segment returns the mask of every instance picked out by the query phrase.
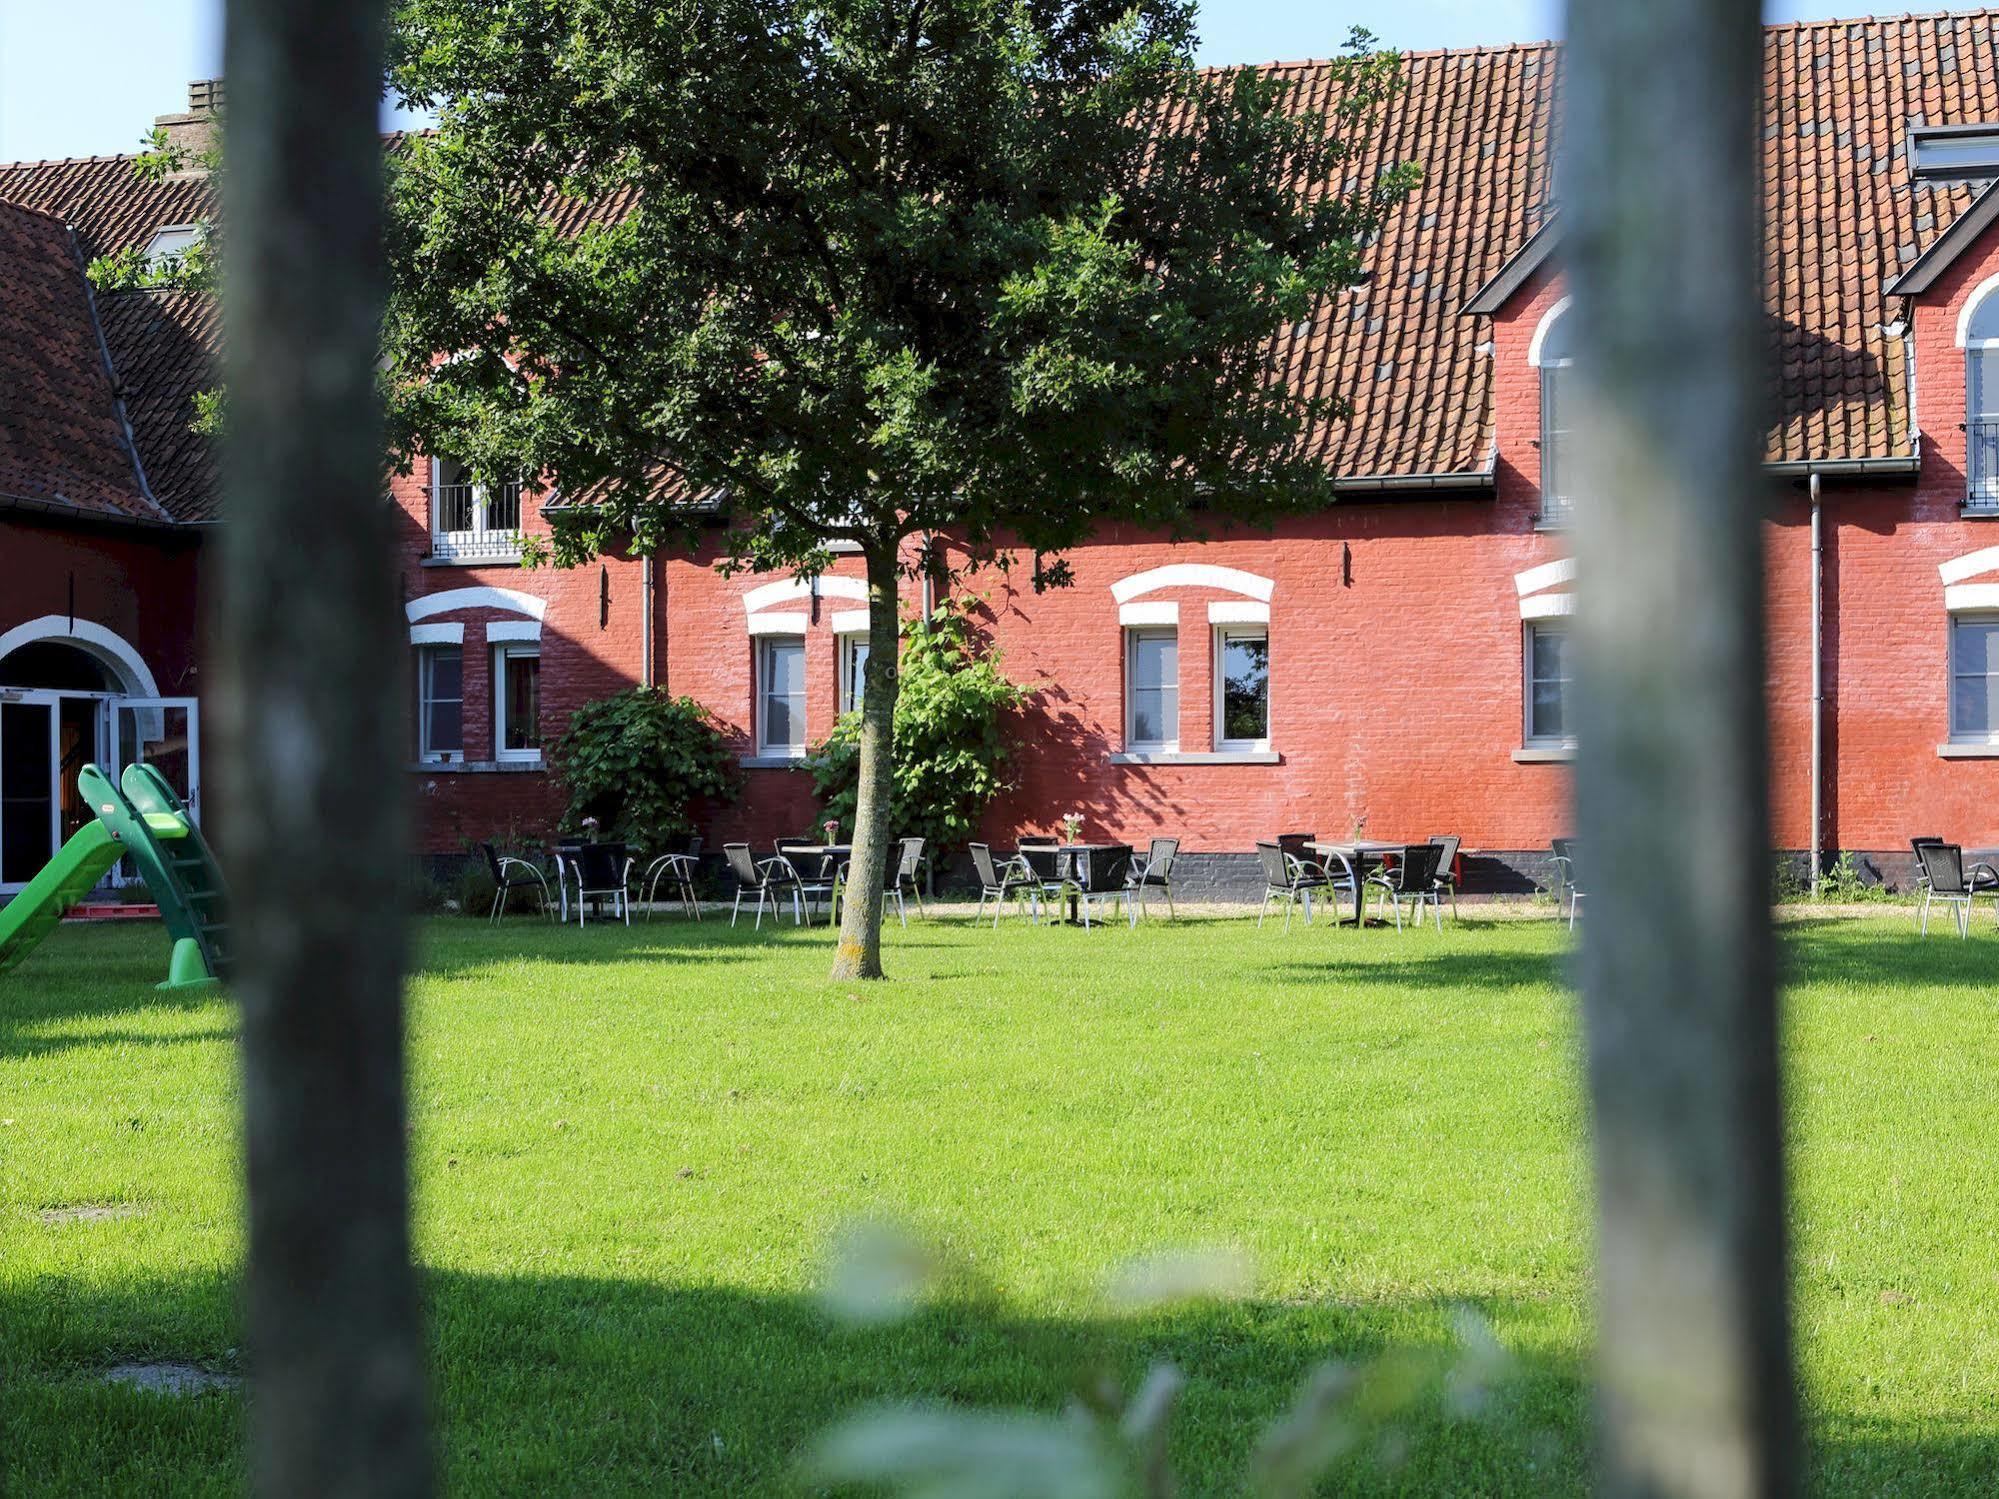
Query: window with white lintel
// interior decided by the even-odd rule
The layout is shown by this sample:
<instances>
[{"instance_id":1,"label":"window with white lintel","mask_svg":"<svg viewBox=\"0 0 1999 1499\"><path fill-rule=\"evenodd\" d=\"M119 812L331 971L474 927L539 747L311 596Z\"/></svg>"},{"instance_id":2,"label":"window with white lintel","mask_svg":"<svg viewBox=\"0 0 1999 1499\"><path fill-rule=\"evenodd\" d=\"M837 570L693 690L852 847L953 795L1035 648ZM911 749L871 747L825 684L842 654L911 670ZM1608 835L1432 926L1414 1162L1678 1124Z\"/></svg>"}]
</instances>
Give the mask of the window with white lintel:
<instances>
[{"instance_id":1,"label":"window with white lintel","mask_svg":"<svg viewBox=\"0 0 1999 1499\"><path fill-rule=\"evenodd\" d=\"M438 458L431 461L431 525L433 558L444 560L503 562L519 560L522 484L518 479L492 485L476 478L469 466L452 459Z\"/></svg>"}]
</instances>

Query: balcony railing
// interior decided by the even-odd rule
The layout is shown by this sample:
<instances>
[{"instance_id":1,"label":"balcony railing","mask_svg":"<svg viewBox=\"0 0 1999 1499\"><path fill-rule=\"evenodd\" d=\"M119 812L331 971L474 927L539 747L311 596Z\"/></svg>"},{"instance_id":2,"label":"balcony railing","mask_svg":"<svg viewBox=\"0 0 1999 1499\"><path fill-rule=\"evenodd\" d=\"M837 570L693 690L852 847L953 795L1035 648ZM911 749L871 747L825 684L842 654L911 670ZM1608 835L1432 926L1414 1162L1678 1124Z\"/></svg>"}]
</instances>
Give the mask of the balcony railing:
<instances>
[{"instance_id":1,"label":"balcony railing","mask_svg":"<svg viewBox=\"0 0 1999 1499\"><path fill-rule=\"evenodd\" d=\"M463 482L436 485L432 555L438 559L509 561L518 558L521 514L521 485L517 482L494 486Z\"/></svg>"},{"instance_id":2,"label":"balcony railing","mask_svg":"<svg viewBox=\"0 0 1999 1499\"><path fill-rule=\"evenodd\" d=\"M1999 514L1999 419L1969 421L1966 425L1967 447L1967 490L1964 508L1968 512Z\"/></svg>"}]
</instances>

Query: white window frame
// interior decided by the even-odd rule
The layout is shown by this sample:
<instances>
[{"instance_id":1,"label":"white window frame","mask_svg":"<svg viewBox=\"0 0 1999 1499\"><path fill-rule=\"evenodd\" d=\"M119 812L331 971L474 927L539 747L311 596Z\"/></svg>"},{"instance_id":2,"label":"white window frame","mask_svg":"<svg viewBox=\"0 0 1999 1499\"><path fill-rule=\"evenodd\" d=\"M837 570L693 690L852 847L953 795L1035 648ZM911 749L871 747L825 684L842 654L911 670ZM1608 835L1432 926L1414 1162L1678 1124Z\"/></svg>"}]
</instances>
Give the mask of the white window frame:
<instances>
[{"instance_id":1,"label":"white window frame","mask_svg":"<svg viewBox=\"0 0 1999 1499\"><path fill-rule=\"evenodd\" d=\"M429 517L432 556L436 559L495 563L518 562L522 526L500 527L491 526L492 486L468 478L463 482L471 487L471 529L445 530L443 524L444 475L449 463L465 472L465 466L452 459L436 457L430 458ZM517 518L521 516L522 500L517 496L515 504ZM512 487L522 488L519 480Z\"/></svg>"},{"instance_id":2,"label":"white window frame","mask_svg":"<svg viewBox=\"0 0 1999 1499\"><path fill-rule=\"evenodd\" d=\"M1565 462L1573 442L1562 442L1550 419L1558 402L1551 398L1563 373L1574 369L1573 357L1550 357L1546 345L1570 310L1570 299L1565 296L1556 302L1538 323L1529 346L1529 363L1537 369L1539 484L1539 527L1558 528L1568 524L1573 515L1574 497L1570 491L1558 498L1553 494L1551 480L1568 491Z\"/></svg>"},{"instance_id":3,"label":"white window frame","mask_svg":"<svg viewBox=\"0 0 1999 1499\"><path fill-rule=\"evenodd\" d=\"M1565 620L1557 619L1522 621L1522 725L1523 747L1574 749L1576 742L1573 732L1556 735L1537 735L1534 722L1537 640L1543 634L1569 637L1570 633ZM1573 676L1551 679L1563 682L1563 718L1569 720L1573 680Z\"/></svg>"},{"instance_id":4,"label":"white window frame","mask_svg":"<svg viewBox=\"0 0 1999 1499\"><path fill-rule=\"evenodd\" d=\"M805 673L806 640L802 634L788 633L754 636L754 691L753 695L754 739L758 756L768 758L803 759L810 736L807 721L808 695ZM792 744L772 744L766 738L771 656L778 648L795 649L800 653L798 708L795 718L799 740Z\"/></svg>"},{"instance_id":5,"label":"white window frame","mask_svg":"<svg viewBox=\"0 0 1999 1499\"><path fill-rule=\"evenodd\" d=\"M863 668L862 664L871 647L871 639L867 633L849 632L838 635L838 713L843 716L862 707L864 684L861 673Z\"/></svg>"},{"instance_id":6,"label":"white window frame","mask_svg":"<svg viewBox=\"0 0 1999 1499\"><path fill-rule=\"evenodd\" d=\"M1963 353L1966 510L1981 513L1999 513L1999 338L1973 338L1970 330L1981 312L1999 296L1999 275L1982 282L1966 300L1958 322L1957 343ZM1974 407L1974 393L1982 384L1991 387L1983 404L1993 409L1983 410ZM1983 363L1993 378L1981 382L1974 372Z\"/></svg>"},{"instance_id":7,"label":"white window frame","mask_svg":"<svg viewBox=\"0 0 1999 1499\"><path fill-rule=\"evenodd\" d=\"M1177 753L1180 703L1178 626L1144 625L1127 627L1123 630L1124 748L1127 753ZM1135 684L1135 668L1140 641L1148 638L1172 638L1175 648L1175 673L1172 681L1157 689L1171 696L1171 713L1161 715L1172 723L1172 737L1161 741L1139 740L1134 733L1138 690Z\"/></svg>"},{"instance_id":8,"label":"white window frame","mask_svg":"<svg viewBox=\"0 0 1999 1499\"><path fill-rule=\"evenodd\" d=\"M464 760L465 728L464 657L462 643L434 641L415 644L417 659L417 753L419 761L426 764L462 764ZM459 743L456 749L434 750L430 743L430 705L435 701L447 701L432 696L430 689L432 664L438 654L447 651L457 652L459 660Z\"/></svg>"},{"instance_id":9,"label":"white window frame","mask_svg":"<svg viewBox=\"0 0 1999 1499\"><path fill-rule=\"evenodd\" d=\"M499 763L540 764L544 758L540 745L530 748L511 748L505 743L508 695L508 678L513 660L532 658L539 673L541 651L539 642L507 641L490 646L494 759ZM540 712L540 694L537 682L536 709L538 721ZM540 723L536 722L536 737L540 738Z\"/></svg>"},{"instance_id":10,"label":"white window frame","mask_svg":"<svg viewBox=\"0 0 1999 1499\"><path fill-rule=\"evenodd\" d=\"M1268 751L1272 742L1270 676L1266 665L1265 696L1265 734L1255 739L1231 739L1225 735L1225 666L1227 645L1231 639L1261 639L1265 644L1268 663L1269 627L1265 624L1221 624L1213 627L1212 708L1213 740L1216 750L1233 751Z\"/></svg>"},{"instance_id":11,"label":"white window frame","mask_svg":"<svg viewBox=\"0 0 1999 1499\"><path fill-rule=\"evenodd\" d=\"M157 226L142 252L148 268L157 268L171 260L182 259L205 239L205 227L196 223L176 223Z\"/></svg>"},{"instance_id":12,"label":"white window frame","mask_svg":"<svg viewBox=\"0 0 1999 1499\"><path fill-rule=\"evenodd\" d=\"M1958 629L1961 624L1999 626L1999 612L1985 611L1965 611L1950 614L1946 655L1947 677L1947 701L1946 708L1949 742L1963 744L1999 744L1999 723L1983 732L1966 731L1960 728L1957 712L1956 682L1959 678L1957 645Z\"/></svg>"}]
</instances>

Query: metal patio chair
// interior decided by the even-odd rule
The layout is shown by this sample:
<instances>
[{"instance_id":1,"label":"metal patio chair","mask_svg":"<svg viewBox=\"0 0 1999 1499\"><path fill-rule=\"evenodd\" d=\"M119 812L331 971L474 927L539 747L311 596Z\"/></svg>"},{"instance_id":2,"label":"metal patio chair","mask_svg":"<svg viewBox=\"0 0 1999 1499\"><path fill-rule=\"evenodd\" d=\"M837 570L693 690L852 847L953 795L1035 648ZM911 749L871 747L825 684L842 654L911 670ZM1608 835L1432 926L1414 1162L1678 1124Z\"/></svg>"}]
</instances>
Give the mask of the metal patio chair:
<instances>
[{"instance_id":1,"label":"metal patio chair","mask_svg":"<svg viewBox=\"0 0 1999 1499\"><path fill-rule=\"evenodd\" d=\"M1427 903L1434 911L1437 928L1441 932L1441 889L1437 877L1442 849L1436 842L1407 846L1401 850L1393 867L1380 869L1368 878L1367 883L1376 893L1378 902L1391 902L1394 907L1397 930L1403 930L1402 908L1405 901L1412 906L1416 926L1420 927L1422 910Z\"/></svg>"},{"instance_id":2,"label":"metal patio chair","mask_svg":"<svg viewBox=\"0 0 1999 1499\"><path fill-rule=\"evenodd\" d=\"M796 871L789 860L777 855L758 862L747 843L728 843L723 850L728 870L736 882L735 900L732 906L731 925L735 925L744 896L754 894L756 898L756 916L754 927L759 929L766 902L770 905L774 919L786 893L792 896L795 925L803 922L803 893L799 886Z\"/></svg>"},{"instance_id":3,"label":"metal patio chair","mask_svg":"<svg viewBox=\"0 0 1999 1499\"><path fill-rule=\"evenodd\" d=\"M1457 896L1458 892L1458 881L1456 866L1461 840L1461 835L1441 835L1432 837L1429 842L1440 849L1436 883L1440 894L1447 894L1451 903L1454 922L1458 916Z\"/></svg>"},{"instance_id":4,"label":"metal patio chair","mask_svg":"<svg viewBox=\"0 0 1999 1499\"><path fill-rule=\"evenodd\" d=\"M1068 877L1063 881L1063 892L1075 896L1084 928L1091 928L1091 909L1107 903L1127 903L1133 889L1129 881L1132 865L1132 848L1126 844L1077 850L1070 856ZM1136 926L1136 910L1131 908L1127 913L1129 924Z\"/></svg>"},{"instance_id":5,"label":"metal patio chair","mask_svg":"<svg viewBox=\"0 0 1999 1499\"><path fill-rule=\"evenodd\" d=\"M1561 899L1565 894L1569 902L1568 927L1573 932L1579 904L1585 893L1579 886L1576 859L1576 840L1572 838L1551 839L1551 849L1560 883L1557 894L1557 908L1559 917Z\"/></svg>"},{"instance_id":6,"label":"metal patio chair","mask_svg":"<svg viewBox=\"0 0 1999 1499\"><path fill-rule=\"evenodd\" d=\"M496 886L496 893L489 916L489 924L496 924L504 910L511 892L517 889L531 889L537 894L541 914L546 918L553 918L555 907L551 902L546 877L537 866L522 857L500 854L491 842L481 842L480 847Z\"/></svg>"},{"instance_id":7,"label":"metal patio chair","mask_svg":"<svg viewBox=\"0 0 1999 1499\"><path fill-rule=\"evenodd\" d=\"M1173 904L1171 869L1178 852L1180 840L1171 836L1151 839L1145 859L1133 861L1129 878L1132 898L1136 901L1134 920L1145 912L1147 893L1153 889L1162 890L1168 902L1170 919L1177 919Z\"/></svg>"},{"instance_id":8,"label":"metal patio chair","mask_svg":"<svg viewBox=\"0 0 1999 1499\"><path fill-rule=\"evenodd\" d=\"M1288 931L1294 907L1303 905L1307 925L1312 921L1311 900L1314 892L1325 891L1333 898L1334 883L1322 868L1286 853L1278 842L1257 842L1256 848L1266 880L1266 890L1258 920L1259 930L1273 900L1281 901L1285 910L1285 930Z\"/></svg>"},{"instance_id":9,"label":"metal patio chair","mask_svg":"<svg viewBox=\"0 0 1999 1499\"><path fill-rule=\"evenodd\" d=\"M803 902L806 924L811 924L813 906L820 902L826 906L829 925L832 919L832 909L844 863L833 856L817 852L817 845L801 844L794 840L781 840L775 846L776 856L791 868L797 895Z\"/></svg>"},{"instance_id":10,"label":"metal patio chair","mask_svg":"<svg viewBox=\"0 0 1999 1499\"><path fill-rule=\"evenodd\" d=\"M663 880L670 881L677 892L685 911L698 921L702 917L694 885L703 843L700 834L688 838L685 849L658 855L649 865L641 881L645 889L646 919L650 920L655 906L658 886Z\"/></svg>"},{"instance_id":11,"label":"metal patio chair","mask_svg":"<svg viewBox=\"0 0 1999 1499\"><path fill-rule=\"evenodd\" d=\"M1995 915L1999 917L1999 872L1983 862L1966 869L1961 846L1947 843L1921 842L1916 849L1927 879L1922 901L1921 932L1927 936L1930 910L1934 903L1951 907L1961 938L1967 937L1975 895L1995 893ZM1981 874L1990 877L1989 884L1981 879Z\"/></svg>"},{"instance_id":12,"label":"metal patio chair","mask_svg":"<svg viewBox=\"0 0 1999 1499\"><path fill-rule=\"evenodd\" d=\"M575 881L579 927L587 925L588 901L611 900L613 915L629 926L629 882L635 862L624 843L590 843L570 849L566 863Z\"/></svg>"},{"instance_id":13,"label":"metal patio chair","mask_svg":"<svg viewBox=\"0 0 1999 1499\"><path fill-rule=\"evenodd\" d=\"M926 915L916 880L917 869L922 859L925 840L918 836L899 840L886 873L883 892L885 901L893 901L902 927L907 928L905 891L917 901L920 916ZM843 861L834 876L829 922L838 919L842 902L848 892L852 861Z\"/></svg>"},{"instance_id":14,"label":"metal patio chair","mask_svg":"<svg viewBox=\"0 0 1999 1499\"><path fill-rule=\"evenodd\" d=\"M1030 898L1035 901L1035 914L1038 919L1039 882L1033 872L1019 856L1002 861L995 861L990 847L983 843L973 843L967 846L982 889L974 917L975 923L983 918L984 907L989 900L994 902L993 926L996 930L1007 899L1013 897L1025 913Z\"/></svg>"}]
</instances>

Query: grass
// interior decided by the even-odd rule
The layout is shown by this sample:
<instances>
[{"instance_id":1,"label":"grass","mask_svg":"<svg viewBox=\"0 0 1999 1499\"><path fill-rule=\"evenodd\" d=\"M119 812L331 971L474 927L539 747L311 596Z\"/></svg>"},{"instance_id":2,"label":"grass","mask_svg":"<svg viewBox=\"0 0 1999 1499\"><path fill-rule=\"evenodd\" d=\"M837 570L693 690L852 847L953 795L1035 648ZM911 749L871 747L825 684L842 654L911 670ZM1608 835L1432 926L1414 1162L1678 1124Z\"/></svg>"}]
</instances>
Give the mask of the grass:
<instances>
[{"instance_id":1,"label":"grass","mask_svg":"<svg viewBox=\"0 0 1999 1499\"><path fill-rule=\"evenodd\" d=\"M1318 1360L1442 1346L1454 1306L1477 1307L1519 1364L1488 1420L1452 1421L1435 1400L1418 1405L1387 1464L1373 1447L1337 1474L1340 1493L1576 1493L1587 1478L1588 1181L1575 1018L1554 923L1475 921L1445 932L1267 931L1223 920L1094 932L921 923L891 939L892 982L864 988L825 982L826 936L668 923L584 932L443 918L426 925L411 994L413 1159L442 1472L455 1493L787 1494L800 1445L860 1402L918 1396L1057 1409L1070 1389L1171 1358L1190 1376L1173 1448L1189 1494L1237 1493L1253 1439ZM157 930L65 928L0 988L0 1402L9 1494L233 1493L242 1483L240 1396L169 1399L100 1383L112 1363L168 1357L239 1369L236 1276L241 1248L233 1013L224 999L156 994L166 952ZM1918 939L1903 916L1786 927L1798 1331L1817 1492L1842 1495L1984 1493L1999 1470L1999 1053L1990 983L1999 937ZM830 1233L869 1213L893 1213L939 1239L962 1267L950 1292L907 1323L858 1331L829 1321L812 1295ZM1242 1303L1118 1318L1101 1294L1106 1276L1136 1256L1180 1245L1240 1245L1257 1266L1256 1294ZM64 1218L76 1206L119 1206L124 1215Z\"/></svg>"}]
</instances>

